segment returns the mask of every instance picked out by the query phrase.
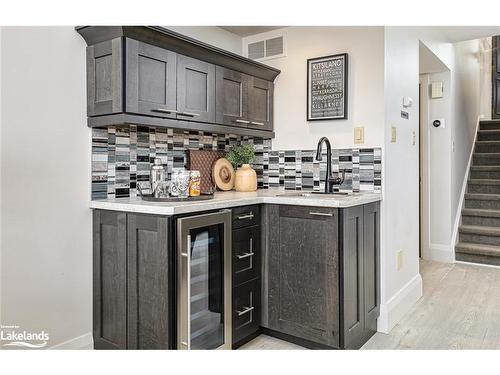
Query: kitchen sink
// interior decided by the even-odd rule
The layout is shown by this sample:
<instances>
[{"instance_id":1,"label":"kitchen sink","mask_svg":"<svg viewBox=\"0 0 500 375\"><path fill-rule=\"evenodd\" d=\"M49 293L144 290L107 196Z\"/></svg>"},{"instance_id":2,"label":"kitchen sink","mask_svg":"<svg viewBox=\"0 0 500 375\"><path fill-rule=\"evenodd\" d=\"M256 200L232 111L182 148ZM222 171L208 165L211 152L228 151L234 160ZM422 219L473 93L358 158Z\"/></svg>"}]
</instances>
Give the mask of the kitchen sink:
<instances>
[{"instance_id":1,"label":"kitchen sink","mask_svg":"<svg viewBox=\"0 0 500 375\"><path fill-rule=\"evenodd\" d=\"M341 192L333 192L329 193L323 192L291 192L287 193L280 193L275 195L278 197L294 197L317 198L336 198L350 196L354 194L355 193Z\"/></svg>"}]
</instances>

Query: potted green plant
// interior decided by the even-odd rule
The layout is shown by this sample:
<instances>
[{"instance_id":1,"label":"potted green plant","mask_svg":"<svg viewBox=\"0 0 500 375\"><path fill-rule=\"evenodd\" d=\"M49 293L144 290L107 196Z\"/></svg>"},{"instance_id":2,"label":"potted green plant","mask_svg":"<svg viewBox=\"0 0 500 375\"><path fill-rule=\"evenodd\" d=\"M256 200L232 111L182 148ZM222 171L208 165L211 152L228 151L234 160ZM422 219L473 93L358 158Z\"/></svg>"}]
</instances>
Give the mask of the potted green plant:
<instances>
[{"instance_id":1,"label":"potted green plant","mask_svg":"<svg viewBox=\"0 0 500 375\"><path fill-rule=\"evenodd\" d=\"M255 170L249 165L254 161L255 155L255 148L253 144L245 144L243 145L236 145L231 148L226 157L232 163L235 168L238 168L235 175L235 187L236 191L244 192L257 191L257 178Z\"/></svg>"}]
</instances>

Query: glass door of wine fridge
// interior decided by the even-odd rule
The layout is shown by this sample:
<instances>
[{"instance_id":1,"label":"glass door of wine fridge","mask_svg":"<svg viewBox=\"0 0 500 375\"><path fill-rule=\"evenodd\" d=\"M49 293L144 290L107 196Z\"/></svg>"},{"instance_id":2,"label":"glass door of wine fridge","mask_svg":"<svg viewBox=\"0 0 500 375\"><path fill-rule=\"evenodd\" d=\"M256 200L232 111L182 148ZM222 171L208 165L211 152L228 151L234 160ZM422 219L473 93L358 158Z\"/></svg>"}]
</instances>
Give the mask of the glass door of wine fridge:
<instances>
[{"instance_id":1,"label":"glass door of wine fridge","mask_svg":"<svg viewBox=\"0 0 500 375\"><path fill-rule=\"evenodd\" d=\"M231 214L229 210L219 212L177 219L178 277L177 310L177 345L178 349L231 349Z\"/></svg>"}]
</instances>

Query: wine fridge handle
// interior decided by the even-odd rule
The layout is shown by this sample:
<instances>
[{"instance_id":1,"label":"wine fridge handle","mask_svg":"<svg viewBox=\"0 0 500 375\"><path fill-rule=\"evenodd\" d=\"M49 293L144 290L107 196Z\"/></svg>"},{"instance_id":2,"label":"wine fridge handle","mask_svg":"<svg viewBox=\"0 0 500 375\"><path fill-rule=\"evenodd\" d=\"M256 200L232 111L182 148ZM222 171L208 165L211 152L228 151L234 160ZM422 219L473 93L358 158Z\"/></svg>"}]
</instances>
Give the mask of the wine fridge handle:
<instances>
[{"instance_id":1,"label":"wine fridge handle","mask_svg":"<svg viewBox=\"0 0 500 375\"><path fill-rule=\"evenodd\" d=\"M186 252L182 252L181 256L186 259L186 272L185 270L186 278L186 301L183 302L186 304L186 316L185 318L186 326L184 331L185 335L185 339L181 341L181 344L185 349L190 350L191 346L190 338L191 334L191 327L190 323L191 315L190 301L191 293L191 258L190 254L191 242L191 236L187 234L186 243Z\"/></svg>"}]
</instances>

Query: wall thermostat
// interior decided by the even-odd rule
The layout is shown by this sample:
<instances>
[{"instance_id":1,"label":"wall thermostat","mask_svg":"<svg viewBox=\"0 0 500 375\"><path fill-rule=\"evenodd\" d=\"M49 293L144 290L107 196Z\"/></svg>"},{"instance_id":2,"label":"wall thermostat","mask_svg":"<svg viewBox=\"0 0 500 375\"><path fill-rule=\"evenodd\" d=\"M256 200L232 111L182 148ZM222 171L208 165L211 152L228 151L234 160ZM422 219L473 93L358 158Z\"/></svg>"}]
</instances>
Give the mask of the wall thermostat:
<instances>
[{"instance_id":1,"label":"wall thermostat","mask_svg":"<svg viewBox=\"0 0 500 375\"><path fill-rule=\"evenodd\" d=\"M445 120L442 118L438 118L440 119L433 119L432 122L433 127L438 128L444 128L445 126Z\"/></svg>"},{"instance_id":2,"label":"wall thermostat","mask_svg":"<svg viewBox=\"0 0 500 375\"><path fill-rule=\"evenodd\" d=\"M431 98L435 99L436 98L442 98L443 96L443 81L437 81L431 83Z\"/></svg>"}]
</instances>

